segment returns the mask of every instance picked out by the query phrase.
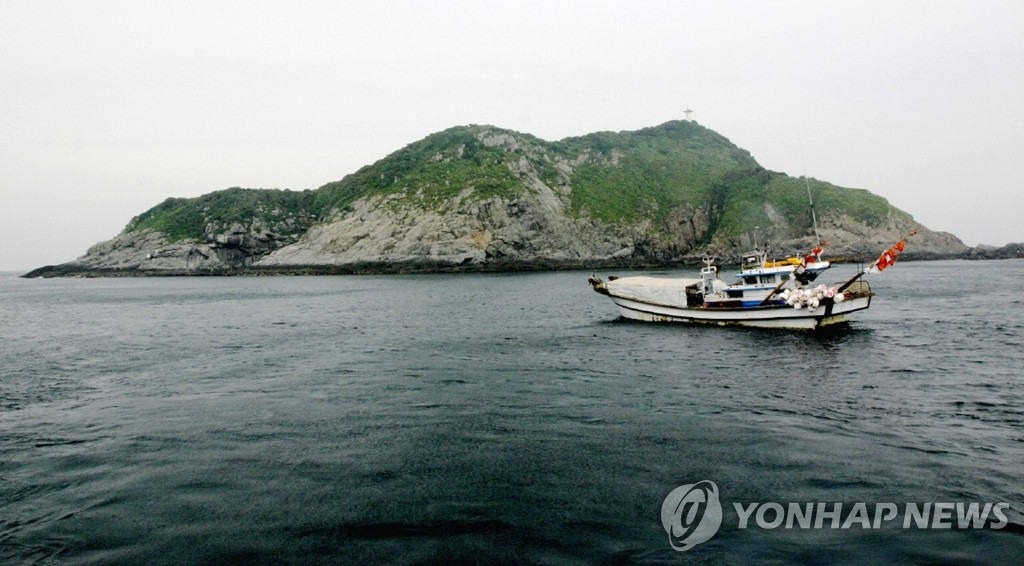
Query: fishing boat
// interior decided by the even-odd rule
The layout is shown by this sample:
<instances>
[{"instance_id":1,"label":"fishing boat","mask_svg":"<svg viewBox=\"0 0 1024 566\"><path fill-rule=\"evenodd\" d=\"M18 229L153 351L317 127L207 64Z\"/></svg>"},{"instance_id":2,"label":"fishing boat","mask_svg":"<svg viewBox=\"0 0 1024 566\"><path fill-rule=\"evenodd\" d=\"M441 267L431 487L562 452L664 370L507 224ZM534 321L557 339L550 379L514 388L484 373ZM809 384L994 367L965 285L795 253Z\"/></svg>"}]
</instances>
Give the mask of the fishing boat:
<instances>
[{"instance_id":1,"label":"fishing boat","mask_svg":"<svg viewBox=\"0 0 1024 566\"><path fill-rule=\"evenodd\" d=\"M606 281L594 276L589 281L596 292L608 296L618 308L621 316L628 319L655 322L685 322L808 330L848 321L847 314L870 307L872 294L867 283L862 280L839 293L837 288L824 285L813 287L811 282L822 272L830 267L830 262L792 260L769 261L766 252L757 252L744 260L733 282L727 283L721 279L714 258L706 257L699 278L611 277Z\"/></svg>"},{"instance_id":2,"label":"fishing boat","mask_svg":"<svg viewBox=\"0 0 1024 566\"><path fill-rule=\"evenodd\" d=\"M847 281L831 286L822 284L814 286L813 281L831 266L829 262L821 260L822 244L805 257L773 261L769 260L767 251L758 251L744 259L734 281L728 284L721 279L714 258L706 257L699 278L661 278L644 276L599 278L594 275L588 280L595 291L610 298L623 318L651 322L681 322L806 330L812 330L849 321L848 315L869 308L873 294L867 281L860 280L865 274L879 272L892 265L905 246L905 238L881 254L880 258Z\"/></svg>"}]
</instances>

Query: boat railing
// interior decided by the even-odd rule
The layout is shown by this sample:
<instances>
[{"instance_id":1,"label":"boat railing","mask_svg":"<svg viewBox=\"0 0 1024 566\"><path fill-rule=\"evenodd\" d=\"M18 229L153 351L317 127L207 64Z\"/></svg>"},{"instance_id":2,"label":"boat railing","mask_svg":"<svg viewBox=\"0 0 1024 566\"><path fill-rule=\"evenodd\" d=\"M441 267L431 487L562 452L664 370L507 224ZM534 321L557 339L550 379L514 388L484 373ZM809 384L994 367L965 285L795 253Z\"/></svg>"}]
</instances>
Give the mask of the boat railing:
<instances>
[{"instance_id":1,"label":"boat railing","mask_svg":"<svg viewBox=\"0 0 1024 566\"><path fill-rule=\"evenodd\" d=\"M848 295L864 295L872 293L868 282L863 280L858 280L849 285L844 291Z\"/></svg>"}]
</instances>

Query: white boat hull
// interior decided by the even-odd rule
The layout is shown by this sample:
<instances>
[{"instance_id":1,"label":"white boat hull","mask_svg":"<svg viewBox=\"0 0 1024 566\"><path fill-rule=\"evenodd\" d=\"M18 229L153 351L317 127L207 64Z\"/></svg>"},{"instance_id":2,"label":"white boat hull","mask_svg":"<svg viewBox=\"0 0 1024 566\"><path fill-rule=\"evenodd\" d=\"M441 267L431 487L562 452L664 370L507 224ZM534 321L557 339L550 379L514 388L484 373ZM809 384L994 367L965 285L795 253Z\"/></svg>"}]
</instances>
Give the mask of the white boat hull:
<instances>
[{"instance_id":1,"label":"white boat hull","mask_svg":"<svg viewBox=\"0 0 1024 566\"><path fill-rule=\"evenodd\" d=\"M847 314L870 307L871 294L850 299L840 303L829 302L811 310L806 308L796 309L787 305L750 308L713 308L701 306L691 307L678 307L655 304L609 295L611 299L617 306L622 317L629 319L650 322L675 322L746 326L751 327L810 330L848 321Z\"/></svg>"}]
</instances>

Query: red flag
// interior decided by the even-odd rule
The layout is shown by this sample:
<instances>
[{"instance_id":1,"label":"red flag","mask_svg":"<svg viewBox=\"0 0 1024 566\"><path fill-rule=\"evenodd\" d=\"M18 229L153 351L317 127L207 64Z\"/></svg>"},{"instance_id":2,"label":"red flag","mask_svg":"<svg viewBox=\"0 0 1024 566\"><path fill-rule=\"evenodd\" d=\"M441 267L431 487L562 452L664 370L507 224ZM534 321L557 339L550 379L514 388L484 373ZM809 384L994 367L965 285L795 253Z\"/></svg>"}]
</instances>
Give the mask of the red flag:
<instances>
[{"instance_id":1,"label":"red flag","mask_svg":"<svg viewBox=\"0 0 1024 566\"><path fill-rule=\"evenodd\" d=\"M847 289L858 279L864 275L870 273L877 273L894 264L900 254L904 251L906 243L906 239L902 239L880 255L881 256L867 268L859 272L853 277L838 287L838 291L841 292ZM908 237L917 234L916 230L909 232Z\"/></svg>"},{"instance_id":2,"label":"red flag","mask_svg":"<svg viewBox=\"0 0 1024 566\"><path fill-rule=\"evenodd\" d=\"M806 267L810 263L814 263L820 261L820 255L823 251L823 247L828 245L829 241L823 242L812 250L809 255L805 256L801 264L802 267Z\"/></svg>"},{"instance_id":3,"label":"red flag","mask_svg":"<svg viewBox=\"0 0 1024 566\"><path fill-rule=\"evenodd\" d=\"M881 255L875 263L874 268L879 272L894 264L900 254L904 251L906 242L902 240L881 254Z\"/></svg>"}]
</instances>

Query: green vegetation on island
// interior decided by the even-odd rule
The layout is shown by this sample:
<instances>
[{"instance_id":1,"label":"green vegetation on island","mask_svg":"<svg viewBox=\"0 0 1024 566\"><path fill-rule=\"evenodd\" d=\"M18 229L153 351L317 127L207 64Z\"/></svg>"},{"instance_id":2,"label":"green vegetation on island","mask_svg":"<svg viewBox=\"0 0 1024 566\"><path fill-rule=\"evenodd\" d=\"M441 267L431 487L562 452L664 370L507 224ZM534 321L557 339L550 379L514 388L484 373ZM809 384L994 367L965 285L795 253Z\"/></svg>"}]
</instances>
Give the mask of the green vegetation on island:
<instances>
[{"instance_id":1,"label":"green vegetation on island","mask_svg":"<svg viewBox=\"0 0 1024 566\"><path fill-rule=\"evenodd\" d=\"M323 214L323 203L316 192L310 190L298 191L271 189L245 189L236 187L210 193L196 198L170 198L133 219L125 230L130 232L148 229L162 232L171 242L189 238L201 238L204 234L220 232L236 223L249 227L256 219L284 234L297 234L305 231Z\"/></svg>"},{"instance_id":2,"label":"green vegetation on island","mask_svg":"<svg viewBox=\"0 0 1024 566\"><path fill-rule=\"evenodd\" d=\"M279 234L297 235L345 210L356 200L373 195L388 195L387 207L414 206L443 212L444 205L457 195L481 200L500 196L510 201L529 189L528 177L567 190L571 214L608 223L632 223L648 219L656 224L680 206L713 208L716 219L707 237L717 234L739 236L757 228L785 225L790 232L809 233L810 221L805 181L762 169L750 154L715 132L693 122L675 121L637 131L597 133L550 142L526 134L480 125L455 127L427 136L346 177L313 190L300 191L232 188L189 199L171 198L133 219L126 231L149 229L163 233L171 242L189 238L201 239L237 224L248 227L257 221ZM877 226L894 214L910 219L906 213L893 209L886 200L864 190L848 189L813 180L810 184L819 218L844 216L869 226Z\"/></svg>"}]
</instances>

